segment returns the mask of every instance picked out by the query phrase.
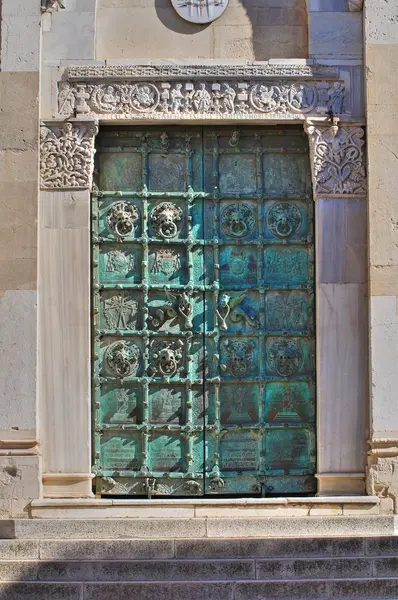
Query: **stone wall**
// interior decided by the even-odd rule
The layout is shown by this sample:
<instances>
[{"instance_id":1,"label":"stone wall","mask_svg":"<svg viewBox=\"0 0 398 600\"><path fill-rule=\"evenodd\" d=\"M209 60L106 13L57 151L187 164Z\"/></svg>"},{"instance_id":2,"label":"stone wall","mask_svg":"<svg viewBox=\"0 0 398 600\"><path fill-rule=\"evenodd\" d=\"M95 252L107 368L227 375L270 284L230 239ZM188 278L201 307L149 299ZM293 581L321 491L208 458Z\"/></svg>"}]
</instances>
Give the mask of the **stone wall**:
<instances>
[{"instance_id":1,"label":"stone wall","mask_svg":"<svg viewBox=\"0 0 398 600\"><path fill-rule=\"evenodd\" d=\"M398 510L398 281L398 135L398 95L397 91L398 55L398 0L387 0L381 2L365 0L365 32L366 88L368 131L369 195L369 249L371 357L371 449L369 459L369 491L380 495L386 508Z\"/></svg>"},{"instance_id":2,"label":"stone wall","mask_svg":"<svg viewBox=\"0 0 398 600\"><path fill-rule=\"evenodd\" d=\"M0 204L1 208L0 233L0 516L25 515L29 501L40 493L39 459L37 445L36 375L37 240L38 155L40 40L40 3L34 0L3 0L1 27L0 113Z\"/></svg>"},{"instance_id":3,"label":"stone wall","mask_svg":"<svg viewBox=\"0 0 398 600\"><path fill-rule=\"evenodd\" d=\"M157 59L161 58L176 59L212 59L265 60L271 58L306 58L308 53L307 30L307 18L305 0L230 0L228 8L218 20L208 26L196 25L186 22L171 8L170 0L98 0L96 54L97 59Z\"/></svg>"}]
</instances>

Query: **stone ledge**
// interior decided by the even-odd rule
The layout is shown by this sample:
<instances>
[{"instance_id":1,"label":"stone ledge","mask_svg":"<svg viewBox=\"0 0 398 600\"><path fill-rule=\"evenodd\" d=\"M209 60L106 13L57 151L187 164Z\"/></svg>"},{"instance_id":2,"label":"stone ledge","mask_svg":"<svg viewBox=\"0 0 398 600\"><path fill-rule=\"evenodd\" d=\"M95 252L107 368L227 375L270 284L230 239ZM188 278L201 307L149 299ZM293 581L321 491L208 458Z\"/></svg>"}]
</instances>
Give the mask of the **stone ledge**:
<instances>
[{"instance_id":1,"label":"stone ledge","mask_svg":"<svg viewBox=\"0 0 398 600\"><path fill-rule=\"evenodd\" d=\"M82 498L56 498L31 501L31 514L33 518L71 519L86 518L133 518L137 519L170 518L186 518L190 519L207 518L216 518L225 519L259 517L298 517L379 514L379 498L371 496L344 496L336 497L329 496L309 498L287 498L225 499L221 498L187 499L118 499L104 498L98 499Z\"/></svg>"},{"instance_id":2,"label":"stone ledge","mask_svg":"<svg viewBox=\"0 0 398 600\"><path fill-rule=\"evenodd\" d=\"M79 518L30 519L0 520L0 539L14 539L34 540L38 539L65 540L69 539L80 540L128 539L172 539L176 540L199 539L204 540L226 538L242 539L251 538L297 538L370 537L374 536L381 537L398 535L398 517L377 515L304 517L295 517L283 518L279 517L213 518L87 518L82 512Z\"/></svg>"}]
</instances>

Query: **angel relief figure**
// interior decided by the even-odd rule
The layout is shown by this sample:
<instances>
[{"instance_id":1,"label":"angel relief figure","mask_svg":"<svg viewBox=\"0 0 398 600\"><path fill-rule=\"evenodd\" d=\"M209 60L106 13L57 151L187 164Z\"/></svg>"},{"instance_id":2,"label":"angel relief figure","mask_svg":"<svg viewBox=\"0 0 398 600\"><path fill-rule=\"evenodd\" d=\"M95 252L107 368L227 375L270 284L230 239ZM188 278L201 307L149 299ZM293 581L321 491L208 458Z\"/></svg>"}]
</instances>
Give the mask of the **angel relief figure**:
<instances>
[{"instance_id":1,"label":"angel relief figure","mask_svg":"<svg viewBox=\"0 0 398 600\"><path fill-rule=\"evenodd\" d=\"M75 94L74 90L69 82L61 83L58 101L59 105L59 113L65 115L69 115L73 114L75 107Z\"/></svg>"}]
</instances>

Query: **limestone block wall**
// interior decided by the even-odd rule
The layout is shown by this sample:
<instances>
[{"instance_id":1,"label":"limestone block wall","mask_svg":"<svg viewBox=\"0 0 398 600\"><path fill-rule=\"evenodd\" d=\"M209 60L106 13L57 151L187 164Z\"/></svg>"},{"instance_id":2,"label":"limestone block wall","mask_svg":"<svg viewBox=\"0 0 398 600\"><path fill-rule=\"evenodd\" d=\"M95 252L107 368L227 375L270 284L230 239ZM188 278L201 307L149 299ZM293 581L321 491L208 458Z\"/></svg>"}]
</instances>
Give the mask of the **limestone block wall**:
<instances>
[{"instance_id":1,"label":"limestone block wall","mask_svg":"<svg viewBox=\"0 0 398 600\"><path fill-rule=\"evenodd\" d=\"M397 83L398 65L398 0L386 0L382 2L365 0L365 36L366 88L368 134L369 194L369 235L370 317L371 387L371 450L369 457L368 487L370 492L379 494L387 508L398 510L398 264L398 91Z\"/></svg>"},{"instance_id":2,"label":"limestone block wall","mask_svg":"<svg viewBox=\"0 0 398 600\"><path fill-rule=\"evenodd\" d=\"M0 516L26 516L29 502L41 493L40 460L38 446L38 423L36 398L37 336L37 225L40 46L40 4L35 0L3 0L1 4L0 127L0 204L1 208L0 231Z\"/></svg>"},{"instance_id":3,"label":"limestone block wall","mask_svg":"<svg viewBox=\"0 0 398 600\"><path fill-rule=\"evenodd\" d=\"M215 22L207 26L191 24L182 20L174 10L170 10L170 0L98 0L96 54L97 59L122 59L126 58L145 59L169 58L176 59L222 59L265 60L271 58L305 58L308 52L307 21L305 0L230 0L228 10Z\"/></svg>"}]
</instances>

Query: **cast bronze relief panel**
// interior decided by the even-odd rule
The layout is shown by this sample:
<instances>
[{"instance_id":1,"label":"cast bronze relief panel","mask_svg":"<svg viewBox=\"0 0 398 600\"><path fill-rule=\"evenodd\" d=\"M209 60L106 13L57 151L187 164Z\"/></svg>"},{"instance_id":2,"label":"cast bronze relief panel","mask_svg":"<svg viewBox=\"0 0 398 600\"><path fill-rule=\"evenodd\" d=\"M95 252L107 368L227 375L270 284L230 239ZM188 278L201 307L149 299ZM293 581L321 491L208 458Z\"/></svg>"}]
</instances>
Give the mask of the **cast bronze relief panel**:
<instances>
[{"instance_id":1,"label":"cast bronze relief panel","mask_svg":"<svg viewBox=\"0 0 398 600\"><path fill-rule=\"evenodd\" d=\"M114 128L100 132L96 168L96 184L93 196L94 406L94 469L98 494L151 496L262 495L314 492L315 463L315 384L313 214L307 136L292 126L279 130L263 128Z\"/></svg>"}]
</instances>

